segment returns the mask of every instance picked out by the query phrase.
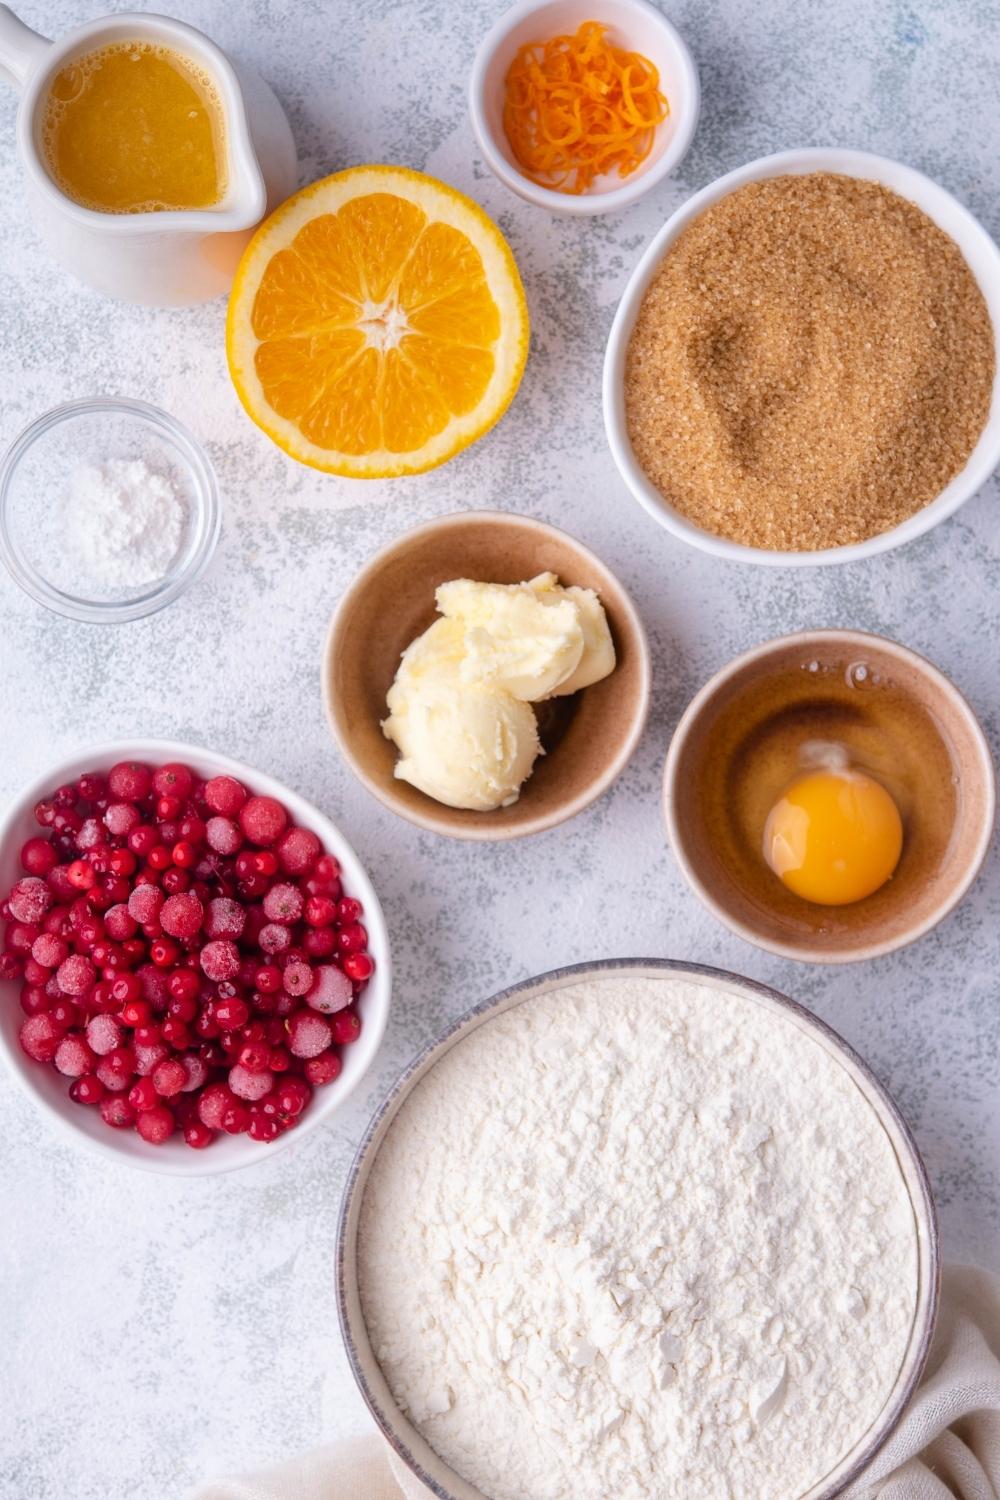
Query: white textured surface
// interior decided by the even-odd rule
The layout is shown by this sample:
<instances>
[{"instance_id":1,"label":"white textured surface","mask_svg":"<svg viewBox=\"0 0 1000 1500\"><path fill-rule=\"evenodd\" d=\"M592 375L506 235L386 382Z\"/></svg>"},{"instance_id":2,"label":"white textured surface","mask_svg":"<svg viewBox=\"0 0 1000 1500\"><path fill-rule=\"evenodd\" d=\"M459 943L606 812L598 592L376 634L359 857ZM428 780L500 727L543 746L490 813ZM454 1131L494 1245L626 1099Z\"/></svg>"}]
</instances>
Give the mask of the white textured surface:
<instances>
[{"instance_id":1,"label":"white textured surface","mask_svg":"<svg viewBox=\"0 0 1000 1500\"><path fill-rule=\"evenodd\" d=\"M340 1184L367 1115L399 1068L451 1016L510 981L580 958L654 954L714 962L771 982L818 1011L863 1051L913 1122L938 1194L946 1251L1000 1267L1000 875L996 856L961 911L921 945L875 964L830 973L772 959L727 934L696 904L665 847L656 799L668 732L696 686L740 649L793 627L851 624L885 632L927 653L966 691L998 745L1000 554L995 480L951 523L899 554L825 573L758 571L720 564L668 541L624 491L605 447L599 408L601 352L615 302L642 246L672 207L717 174L769 149L836 142L899 156L944 181L996 234L1000 228L1000 161L995 150L1000 15L989 0L716 1L671 0L669 12L693 44L705 87L703 122L682 172L621 219L553 222L508 194L481 165L467 120L463 88L477 41L501 7L489 1L182 0L177 10L266 74L291 112L303 179L371 158L425 168L467 190L501 221L525 276L535 330L524 386L501 426L462 459L429 476L363 488L294 466L245 420L225 375L222 304L157 313L113 305L77 287L45 260L29 223L12 149L13 96L0 93L0 438L5 442L52 403L94 393L135 395L167 407L208 443L226 504L221 545L207 577L164 615L112 631L49 616L0 577L4 794L73 745L132 732L190 737L260 764L323 805L367 859L394 934L398 982L388 1039L370 1082L339 1120L268 1164L222 1180L191 1184L111 1169L64 1148L3 1078L1 1291L5 1354L0 1382L0 1492L5 1500L165 1500L195 1478L272 1459L364 1425L335 1329L331 1254ZM421 519L473 504L518 509L565 526L594 548L634 591L655 648L655 712L632 767L610 794L572 823L529 842L495 847L445 843L394 818L352 781L333 751L317 693L320 647L334 601L369 552ZM50 32L94 13L85 0L25 0L27 21Z\"/></svg>"},{"instance_id":2,"label":"white textured surface","mask_svg":"<svg viewBox=\"0 0 1000 1500\"><path fill-rule=\"evenodd\" d=\"M485 1495L504 1500L690 1500L692 1496L797 1500L837 1467L884 1412L911 1341L917 1293L917 1232L911 1200L887 1131L845 1067L794 1020L746 995L676 979L612 972L515 1005L472 1032L440 1059L405 1100L379 1148L365 1188L357 1241L362 1304L374 1351L395 1397L437 1453Z\"/></svg>"}]
</instances>

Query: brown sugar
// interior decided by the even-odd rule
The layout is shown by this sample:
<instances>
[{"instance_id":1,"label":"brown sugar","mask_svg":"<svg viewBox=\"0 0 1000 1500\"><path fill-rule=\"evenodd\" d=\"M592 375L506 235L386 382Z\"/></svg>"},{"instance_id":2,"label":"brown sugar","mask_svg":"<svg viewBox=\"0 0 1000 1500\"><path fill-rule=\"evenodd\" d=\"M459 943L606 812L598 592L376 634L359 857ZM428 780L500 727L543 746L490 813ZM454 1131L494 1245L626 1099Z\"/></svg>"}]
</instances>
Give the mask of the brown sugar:
<instances>
[{"instance_id":1,"label":"brown sugar","mask_svg":"<svg viewBox=\"0 0 1000 1500\"><path fill-rule=\"evenodd\" d=\"M625 385L628 431L637 460L667 501L697 526L745 545L790 551L816 550L861 541L895 526L933 500L966 462L987 419L995 371L994 332L982 294L957 245L914 205L877 183L828 173L773 178L742 187L702 212L669 249L640 309L627 354Z\"/></svg>"}]
</instances>

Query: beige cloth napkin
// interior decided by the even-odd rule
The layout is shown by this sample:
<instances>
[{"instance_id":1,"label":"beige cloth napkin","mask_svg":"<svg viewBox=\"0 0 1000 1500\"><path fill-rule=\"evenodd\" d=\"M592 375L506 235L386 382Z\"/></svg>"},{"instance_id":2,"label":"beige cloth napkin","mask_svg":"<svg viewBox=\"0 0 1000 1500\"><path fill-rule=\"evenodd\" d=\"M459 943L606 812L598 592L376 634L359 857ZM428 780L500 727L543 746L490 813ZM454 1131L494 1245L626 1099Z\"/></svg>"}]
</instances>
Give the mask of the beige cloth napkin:
<instances>
[{"instance_id":1,"label":"beige cloth napkin","mask_svg":"<svg viewBox=\"0 0 1000 1500\"><path fill-rule=\"evenodd\" d=\"M897 1431L862 1478L845 1493L848 1500L1000 1500L1000 1277L973 1268L954 1265L945 1268L938 1326L925 1378ZM325 1447L255 1474L211 1483L197 1490L189 1500L427 1500L431 1493L403 1469L380 1436L374 1435Z\"/></svg>"}]
</instances>

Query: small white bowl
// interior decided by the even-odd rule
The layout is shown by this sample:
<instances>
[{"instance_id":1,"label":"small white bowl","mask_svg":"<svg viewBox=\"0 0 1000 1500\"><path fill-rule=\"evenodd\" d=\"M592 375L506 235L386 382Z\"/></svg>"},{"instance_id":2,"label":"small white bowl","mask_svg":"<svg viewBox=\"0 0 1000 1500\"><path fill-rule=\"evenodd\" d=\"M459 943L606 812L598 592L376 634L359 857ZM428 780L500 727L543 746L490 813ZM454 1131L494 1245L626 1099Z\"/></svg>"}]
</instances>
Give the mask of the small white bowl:
<instances>
[{"instance_id":1,"label":"small white bowl","mask_svg":"<svg viewBox=\"0 0 1000 1500\"><path fill-rule=\"evenodd\" d=\"M489 167L507 187L526 201L560 215L583 216L618 212L638 200L676 169L689 149L699 118L700 88L696 66L685 41L667 18L649 0L604 0L595 8L571 0L524 0L502 16L483 40L475 59L469 86L469 103L474 134ZM613 172L598 180L590 191L576 196L540 186L526 177L518 165L504 131L502 117L506 74L519 46L575 31L583 21L596 19L608 25L610 41L645 55L659 69L660 85L669 103L669 117L659 126L649 158L630 176L623 179Z\"/></svg>"},{"instance_id":2,"label":"small white bowl","mask_svg":"<svg viewBox=\"0 0 1000 1500\"><path fill-rule=\"evenodd\" d=\"M879 554L917 538L951 515L983 485L1000 461L1000 378L995 380L988 420L966 464L935 499L899 525L859 543L815 551L779 551L746 546L701 529L667 502L636 460L627 431L624 378L627 350L640 307L665 254L685 228L706 208L747 183L782 175L830 172L878 182L913 203L956 242L980 288L992 320L1000 368L1000 249L975 217L945 189L915 169L872 153L832 148L802 148L759 158L721 177L697 193L666 221L644 252L626 286L609 334L603 373L603 402L606 433L617 467L635 498L660 525L681 539L722 559L785 567L794 567L852 562Z\"/></svg>"},{"instance_id":3,"label":"small white bowl","mask_svg":"<svg viewBox=\"0 0 1000 1500\"><path fill-rule=\"evenodd\" d=\"M387 1023L391 989L391 963L387 928L377 895L356 853L336 826L315 807L282 783L232 758L182 742L138 739L91 746L52 766L14 798L0 821L0 887L5 893L21 873L18 857L22 842L40 831L32 813L36 803L58 786L72 782L87 770L106 772L115 762L134 759L151 764L181 761L205 778L226 773L244 782L252 791L279 799L295 823L313 830L343 867L345 889L362 903L375 971L362 996L363 1029L358 1040L343 1051L343 1071L334 1082L317 1089L299 1124L270 1143L257 1143L244 1136L219 1136L205 1151L193 1150L176 1134L160 1147L147 1143L133 1130L118 1130L104 1124L96 1108L76 1104L67 1096L71 1080L24 1055L17 1036L24 1016L19 1003L20 982L0 982L0 1052L17 1083L65 1138L103 1156L140 1169L176 1176L214 1175L263 1161L329 1119L357 1088L377 1053Z\"/></svg>"}]
</instances>

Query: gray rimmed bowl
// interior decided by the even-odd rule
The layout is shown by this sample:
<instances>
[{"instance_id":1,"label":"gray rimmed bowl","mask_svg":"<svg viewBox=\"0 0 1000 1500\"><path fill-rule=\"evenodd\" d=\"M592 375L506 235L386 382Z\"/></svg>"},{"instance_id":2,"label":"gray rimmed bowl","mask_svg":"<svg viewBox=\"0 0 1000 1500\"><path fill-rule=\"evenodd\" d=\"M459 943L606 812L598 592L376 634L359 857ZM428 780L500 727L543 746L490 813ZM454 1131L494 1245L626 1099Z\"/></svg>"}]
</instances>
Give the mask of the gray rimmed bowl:
<instances>
[{"instance_id":1,"label":"gray rimmed bowl","mask_svg":"<svg viewBox=\"0 0 1000 1500\"><path fill-rule=\"evenodd\" d=\"M917 1302L907 1352L892 1392L877 1422L863 1435L835 1469L804 1494L800 1500L834 1500L860 1475L896 1429L924 1371L937 1316L940 1284L940 1255L936 1213L927 1174L911 1131L892 1098L862 1058L836 1032L802 1006L769 987L730 972L683 961L652 959L619 959L577 964L528 979L473 1007L415 1057L376 1112L363 1137L347 1179L338 1222L336 1268L338 1314L349 1363L363 1399L401 1465L438 1500L491 1500L448 1466L397 1407L373 1351L363 1317L357 1274L357 1233L366 1182L381 1143L404 1100L441 1057L476 1028L512 1007L586 979L614 975L654 978L676 976L712 989L727 989L788 1017L841 1064L877 1115L890 1140L910 1196L917 1233Z\"/></svg>"}]
</instances>

